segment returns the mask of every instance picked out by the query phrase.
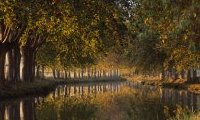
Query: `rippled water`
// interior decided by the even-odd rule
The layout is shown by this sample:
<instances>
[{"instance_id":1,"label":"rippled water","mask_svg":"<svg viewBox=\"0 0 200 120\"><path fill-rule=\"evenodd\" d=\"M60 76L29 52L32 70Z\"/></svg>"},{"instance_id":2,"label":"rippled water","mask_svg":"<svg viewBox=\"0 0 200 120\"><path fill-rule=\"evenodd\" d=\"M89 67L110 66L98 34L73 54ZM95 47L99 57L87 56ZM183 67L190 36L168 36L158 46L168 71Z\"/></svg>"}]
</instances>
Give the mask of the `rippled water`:
<instances>
[{"instance_id":1,"label":"rippled water","mask_svg":"<svg viewBox=\"0 0 200 120\"><path fill-rule=\"evenodd\" d=\"M111 120L129 120L135 119L154 120L167 119L165 111L163 109L167 106L173 107L178 105L184 108L188 108L193 111L200 111L200 95L193 94L187 91L168 89L163 89L158 87L148 86L142 86L138 84L126 82L106 82L102 83L91 83L64 85L58 86L55 91L52 92L47 96L30 97L7 101L0 101L0 120L77 120L94 120L98 119L102 120L106 119Z\"/></svg>"}]
</instances>

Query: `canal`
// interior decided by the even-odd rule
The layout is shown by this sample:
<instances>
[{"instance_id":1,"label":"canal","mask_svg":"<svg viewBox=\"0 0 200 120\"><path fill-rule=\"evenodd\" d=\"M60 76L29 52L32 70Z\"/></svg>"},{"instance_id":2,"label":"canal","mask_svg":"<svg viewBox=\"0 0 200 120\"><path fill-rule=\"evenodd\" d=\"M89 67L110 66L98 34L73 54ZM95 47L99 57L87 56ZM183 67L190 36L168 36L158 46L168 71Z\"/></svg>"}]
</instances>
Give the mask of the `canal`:
<instances>
[{"instance_id":1,"label":"canal","mask_svg":"<svg viewBox=\"0 0 200 120\"><path fill-rule=\"evenodd\" d=\"M141 85L137 83L125 82L99 82L94 83L70 84L65 85L61 85L57 87L54 91L45 96L37 96L37 95L9 100L4 101L0 101L0 120L161 120L170 119L170 117L179 115L180 117L182 112L192 111L196 113L200 111L200 95L195 94L187 91L162 88L158 87Z\"/></svg>"}]
</instances>

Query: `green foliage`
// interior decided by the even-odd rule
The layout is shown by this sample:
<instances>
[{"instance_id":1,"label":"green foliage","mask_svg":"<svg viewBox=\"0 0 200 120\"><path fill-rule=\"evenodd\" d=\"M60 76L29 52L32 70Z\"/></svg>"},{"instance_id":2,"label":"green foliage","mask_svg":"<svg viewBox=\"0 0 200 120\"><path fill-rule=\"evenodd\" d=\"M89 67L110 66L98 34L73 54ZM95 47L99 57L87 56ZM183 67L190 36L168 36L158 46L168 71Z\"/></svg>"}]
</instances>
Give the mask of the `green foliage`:
<instances>
[{"instance_id":1,"label":"green foliage","mask_svg":"<svg viewBox=\"0 0 200 120\"><path fill-rule=\"evenodd\" d=\"M53 45L50 50L48 45L44 44L41 49L39 47L37 57L38 64L43 63L47 61L48 66L62 66L64 69L72 67L85 67L89 65L94 64L98 62L98 58L107 52L112 47L124 42L123 41L126 30L126 27L120 17L118 9L114 2L102 1L97 1L83 0L81 1L68 1L70 2L64 1L62 5L61 3L58 8L65 11L61 11L62 16L56 27L56 30L53 30L52 35L47 39L50 41L55 41ZM45 58L44 54L45 55L51 55ZM48 26L51 23L47 23ZM53 54L56 53L56 56ZM51 58L51 60L47 60ZM54 52L51 54L49 53ZM43 23L43 21L40 22Z\"/></svg>"},{"instance_id":2,"label":"green foliage","mask_svg":"<svg viewBox=\"0 0 200 120\"><path fill-rule=\"evenodd\" d=\"M132 8L132 13L127 25L132 35L130 42L130 47L128 47L126 54L130 59L133 64L143 71L151 69L157 69L164 68L166 69L172 67L178 68L179 70L184 69L196 68L200 66L199 61L200 56L199 45L200 47L198 28L199 30L199 20L200 20L199 16L200 2L197 0L190 0L192 1L185 0L181 1L177 0L176 1L164 0L153 0L149 1L143 0L136 0L135 3L135 7Z\"/></svg>"}]
</instances>

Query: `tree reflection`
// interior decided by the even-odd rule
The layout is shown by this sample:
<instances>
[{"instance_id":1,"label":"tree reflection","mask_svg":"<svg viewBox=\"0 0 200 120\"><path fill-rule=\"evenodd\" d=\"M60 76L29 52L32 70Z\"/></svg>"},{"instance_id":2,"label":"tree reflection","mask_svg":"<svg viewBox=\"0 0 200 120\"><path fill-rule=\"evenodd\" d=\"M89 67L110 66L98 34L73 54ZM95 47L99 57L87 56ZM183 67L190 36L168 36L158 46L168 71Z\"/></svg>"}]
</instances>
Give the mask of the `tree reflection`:
<instances>
[{"instance_id":1,"label":"tree reflection","mask_svg":"<svg viewBox=\"0 0 200 120\"><path fill-rule=\"evenodd\" d=\"M5 112L6 120L20 120L20 103L18 102L14 103L13 103L7 106Z\"/></svg>"},{"instance_id":2,"label":"tree reflection","mask_svg":"<svg viewBox=\"0 0 200 120\"><path fill-rule=\"evenodd\" d=\"M0 120L4 120L5 116L5 105L4 104L0 104Z\"/></svg>"},{"instance_id":3,"label":"tree reflection","mask_svg":"<svg viewBox=\"0 0 200 120\"><path fill-rule=\"evenodd\" d=\"M22 101L22 111L23 113L22 112L23 116L23 120L36 120L35 111L35 102L33 98L28 98L30 99L26 99Z\"/></svg>"},{"instance_id":4,"label":"tree reflection","mask_svg":"<svg viewBox=\"0 0 200 120\"><path fill-rule=\"evenodd\" d=\"M200 108L200 96L191 93L187 91L178 91L171 89L166 89L144 86L140 86L128 83L99 83L95 84L94 83L90 84L86 84L66 85L60 86L53 92L46 97L30 98L25 98L25 99L2 103L0 105L0 120L59 120L81 120L104 119L143 119L154 119L156 115L156 117L160 119L166 119L165 114L163 110L166 105L172 108L178 104L183 107L187 106L191 109L198 111Z\"/></svg>"}]
</instances>

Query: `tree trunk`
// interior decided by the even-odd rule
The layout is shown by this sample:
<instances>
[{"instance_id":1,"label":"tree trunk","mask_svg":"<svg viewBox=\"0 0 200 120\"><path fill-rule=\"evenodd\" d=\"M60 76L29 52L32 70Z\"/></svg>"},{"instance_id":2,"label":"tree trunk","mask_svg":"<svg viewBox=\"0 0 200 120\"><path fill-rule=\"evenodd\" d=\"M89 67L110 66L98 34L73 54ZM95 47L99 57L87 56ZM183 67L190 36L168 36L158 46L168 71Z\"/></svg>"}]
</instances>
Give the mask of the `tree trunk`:
<instances>
[{"instance_id":1,"label":"tree trunk","mask_svg":"<svg viewBox=\"0 0 200 120\"><path fill-rule=\"evenodd\" d=\"M119 77L119 69L117 69L116 72L116 76Z\"/></svg>"},{"instance_id":2,"label":"tree trunk","mask_svg":"<svg viewBox=\"0 0 200 120\"><path fill-rule=\"evenodd\" d=\"M46 78L45 77L44 73L45 69L43 64L42 67L42 79Z\"/></svg>"},{"instance_id":3,"label":"tree trunk","mask_svg":"<svg viewBox=\"0 0 200 120\"><path fill-rule=\"evenodd\" d=\"M81 76L81 72L82 71L78 70L78 77L80 80Z\"/></svg>"},{"instance_id":4,"label":"tree trunk","mask_svg":"<svg viewBox=\"0 0 200 120\"><path fill-rule=\"evenodd\" d=\"M55 69L52 69L53 77L55 80L56 78L56 73Z\"/></svg>"},{"instance_id":5,"label":"tree trunk","mask_svg":"<svg viewBox=\"0 0 200 120\"><path fill-rule=\"evenodd\" d=\"M23 55L24 59L23 64L24 64L23 71L23 81L28 82L32 82L34 81L35 71L35 54L34 50L28 47L24 47L23 50Z\"/></svg>"},{"instance_id":6,"label":"tree trunk","mask_svg":"<svg viewBox=\"0 0 200 120\"><path fill-rule=\"evenodd\" d=\"M84 68L82 68L81 71L81 77L84 78Z\"/></svg>"},{"instance_id":7,"label":"tree trunk","mask_svg":"<svg viewBox=\"0 0 200 120\"><path fill-rule=\"evenodd\" d=\"M0 120L5 120L5 105L3 104L1 105L0 106Z\"/></svg>"},{"instance_id":8,"label":"tree trunk","mask_svg":"<svg viewBox=\"0 0 200 120\"><path fill-rule=\"evenodd\" d=\"M20 63L21 59L20 48L19 43L18 45L14 47L14 75L15 81L19 81L20 79Z\"/></svg>"},{"instance_id":9,"label":"tree trunk","mask_svg":"<svg viewBox=\"0 0 200 120\"><path fill-rule=\"evenodd\" d=\"M197 75L196 69L193 69L193 80L191 81L196 82L197 82L197 78L198 80Z\"/></svg>"},{"instance_id":10,"label":"tree trunk","mask_svg":"<svg viewBox=\"0 0 200 120\"><path fill-rule=\"evenodd\" d=\"M97 70L95 66L94 71L94 78L98 77L97 76L96 73L97 75Z\"/></svg>"},{"instance_id":11,"label":"tree trunk","mask_svg":"<svg viewBox=\"0 0 200 120\"><path fill-rule=\"evenodd\" d=\"M40 65L37 65L36 76L36 78L40 78Z\"/></svg>"},{"instance_id":12,"label":"tree trunk","mask_svg":"<svg viewBox=\"0 0 200 120\"><path fill-rule=\"evenodd\" d=\"M8 64L9 62L8 67L7 77L8 81L16 82L20 80L20 60L21 58L19 45L17 45L19 44L15 45L13 49L9 51L8 52Z\"/></svg>"},{"instance_id":13,"label":"tree trunk","mask_svg":"<svg viewBox=\"0 0 200 120\"><path fill-rule=\"evenodd\" d=\"M106 71L104 69L103 71L103 77L108 77L106 75Z\"/></svg>"},{"instance_id":14,"label":"tree trunk","mask_svg":"<svg viewBox=\"0 0 200 120\"><path fill-rule=\"evenodd\" d=\"M0 85L4 85L5 83L5 70L4 72L5 68L5 60L6 52L3 47L2 49L0 45Z\"/></svg>"},{"instance_id":15,"label":"tree trunk","mask_svg":"<svg viewBox=\"0 0 200 120\"><path fill-rule=\"evenodd\" d=\"M68 78L71 78L71 71L69 69L68 74Z\"/></svg>"},{"instance_id":16,"label":"tree trunk","mask_svg":"<svg viewBox=\"0 0 200 120\"><path fill-rule=\"evenodd\" d=\"M8 60L8 71L6 72L7 76L7 80L10 81L15 82L14 79L14 74L13 76L14 70L14 62L13 55L14 57L13 53L14 55L13 49L9 51L8 52L7 54L8 58L7 56Z\"/></svg>"},{"instance_id":17,"label":"tree trunk","mask_svg":"<svg viewBox=\"0 0 200 120\"><path fill-rule=\"evenodd\" d=\"M60 79L60 70L57 70L57 78Z\"/></svg>"},{"instance_id":18,"label":"tree trunk","mask_svg":"<svg viewBox=\"0 0 200 120\"><path fill-rule=\"evenodd\" d=\"M94 69L92 67L91 72L91 76L93 79L94 75Z\"/></svg>"},{"instance_id":19,"label":"tree trunk","mask_svg":"<svg viewBox=\"0 0 200 120\"><path fill-rule=\"evenodd\" d=\"M64 79L67 79L68 77L67 71L65 69L64 71Z\"/></svg>"},{"instance_id":20,"label":"tree trunk","mask_svg":"<svg viewBox=\"0 0 200 120\"><path fill-rule=\"evenodd\" d=\"M191 73L189 69L187 72L187 81L190 82L191 80Z\"/></svg>"},{"instance_id":21,"label":"tree trunk","mask_svg":"<svg viewBox=\"0 0 200 120\"><path fill-rule=\"evenodd\" d=\"M77 78L76 74L76 70L74 70L74 79Z\"/></svg>"},{"instance_id":22,"label":"tree trunk","mask_svg":"<svg viewBox=\"0 0 200 120\"><path fill-rule=\"evenodd\" d=\"M161 75L161 80L165 80L165 70L163 68Z\"/></svg>"},{"instance_id":23,"label":"tree trunk","mask_svg":"<svg viewBox=\"0 0 200 120\"><path fill-rule=\"evenodd\" d=\"M185 71L183 70L182 69L180 75L181 73L181 79L185 79Z\"/></svg>"},{"instance_id":24,"label":"tree trunk","mask_svg":"<svg viewBox=\"0 0 200 120\"><path fill-rule=\"evenodd\" d=\"M87 77L90 78L90 68L87 68Z\"/></svg>"}]
</instances>

